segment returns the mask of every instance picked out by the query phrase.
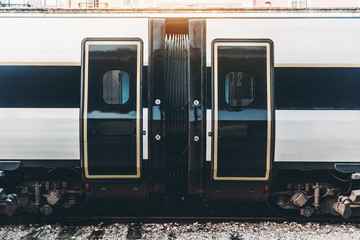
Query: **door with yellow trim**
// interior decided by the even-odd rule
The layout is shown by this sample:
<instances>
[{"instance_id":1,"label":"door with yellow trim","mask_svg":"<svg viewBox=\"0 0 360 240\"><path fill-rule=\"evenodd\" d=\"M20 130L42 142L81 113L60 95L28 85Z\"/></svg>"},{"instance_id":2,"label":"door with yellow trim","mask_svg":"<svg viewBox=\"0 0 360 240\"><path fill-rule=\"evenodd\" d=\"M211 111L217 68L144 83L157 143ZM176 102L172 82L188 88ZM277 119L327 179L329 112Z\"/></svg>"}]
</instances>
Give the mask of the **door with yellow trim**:
<instances>
[{"instance_id":1,"label":"door with yellow trim","mask_svg":"<svg viewBox=\"0 0 360 240\"><path fill-rule=\"evenodd\" d=\"M214 122L213 127L213 153L212 160L213 172L213 180L248 180L261 181L269 179L272 156L272 143L274 116L272 93L273 76L272 44L270 40L232 40L219 39L212 42L213 55L213 71L212 84L213 88L212 109Z\"/></svg>"},{"instance_id":2,"label":"door with yellow trim","mask_svg":"<svg viewBox=\"0 0 360 240\"><path fill-rule=\"evenodd\" d=\"M142 134L141 117L142 107L141 100L142 44L141 39L84 39L82 47L83 54L82 65L82 119L83 149L82 156L84 169L86 178L140 178L141 174L141 132Z\"/></svg>"}]
</instances>

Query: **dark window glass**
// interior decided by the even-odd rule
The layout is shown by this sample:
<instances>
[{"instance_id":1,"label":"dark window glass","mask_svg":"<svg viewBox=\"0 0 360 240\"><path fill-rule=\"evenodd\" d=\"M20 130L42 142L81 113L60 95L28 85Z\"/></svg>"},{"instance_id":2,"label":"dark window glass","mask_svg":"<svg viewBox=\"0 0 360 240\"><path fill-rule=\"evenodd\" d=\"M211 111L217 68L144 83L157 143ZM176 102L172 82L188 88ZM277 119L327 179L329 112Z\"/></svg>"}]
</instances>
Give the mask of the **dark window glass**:
<instances>
[{"instance_id":1,"label":"dark window glass","mask_svg":"<svg viewBox=\"0 0 360 240\"><path fill-rule=\"evenodd\" d=\"M102 79L103 89L102 96L105 103L110 104L123 104L127 102L129 100L130 88L129 84L130 80L129 74L125 71L121 70L110 70L106 72L105 72Z\"/></svg>"},{"instance_id":2,"label":"dark window glass","mask_svg":"<svg viewBox=\"0 0 360 240\"><path fill-rule=\"evenodd\" d=\"M253 101L253 79L250 73L243 71L234 71L228 73L225 77L225 99L226 103L233 107L245 107L250 105Z\"/></svg>"}]
</instances>

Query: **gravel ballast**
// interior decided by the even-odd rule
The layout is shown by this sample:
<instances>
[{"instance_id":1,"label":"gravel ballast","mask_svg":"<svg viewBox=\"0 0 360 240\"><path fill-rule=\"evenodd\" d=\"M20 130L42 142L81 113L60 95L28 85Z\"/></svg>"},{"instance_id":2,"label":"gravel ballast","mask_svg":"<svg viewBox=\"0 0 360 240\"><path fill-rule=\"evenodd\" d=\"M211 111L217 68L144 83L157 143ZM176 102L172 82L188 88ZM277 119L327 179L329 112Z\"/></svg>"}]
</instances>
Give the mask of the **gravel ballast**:
<instances>
[{"instance_id":1,"label":"gravel ballast","mask_svg":"<svg viewBox=\"0 0 360 240\"><path fill-rule=\"evenodd\" d=\"M229 239L233 240L240 239L360 239L360 225L352 223L318 223L310 222L306 223L286 222L281 223L273 222L260 222L256 223L238 222L226 222L222 223L206 223L178 224L180 223L142 224L137 232L141 235L141 239ZM132 229L132 224L120 224L116 223L108 225L103 224L83 226L43 225L2 225L0 229L0 239L103 239L135 239L140 237L128 234L128 229Z\"/></svg>"}]
</instances>

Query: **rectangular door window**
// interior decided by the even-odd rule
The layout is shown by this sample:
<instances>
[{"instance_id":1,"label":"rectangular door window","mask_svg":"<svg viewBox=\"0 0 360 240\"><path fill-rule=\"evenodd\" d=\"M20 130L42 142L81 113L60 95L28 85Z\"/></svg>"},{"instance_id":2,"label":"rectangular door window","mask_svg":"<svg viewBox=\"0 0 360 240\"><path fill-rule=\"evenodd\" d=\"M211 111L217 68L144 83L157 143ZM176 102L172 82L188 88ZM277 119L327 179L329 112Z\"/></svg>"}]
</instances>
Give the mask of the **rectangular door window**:
<instances>
[{"instance_id":1,"label":"rectangular door window","mask_svg":"<svg viewBox=\"0 0 360 240\"><path fill-rule=\"evenodd\" d=\"M124 104L129 100L130 88L129 83L129 79L130 77L128 72L121 70L110 70L105 72L102 78L102 87L103 85L102 97L105 103L110 104Z\"/></svg>"},{"instance_id":2,"label":"rectangular door window","mask_svg":"<svg viewBox=\"0 0 360 240\"><path fill-rule=\"evenodd\" d=\"M226 103L233 107L245 107L250 105L253 101L253 84L254 80L250 73L243 71L233 71L226 74L225 79L225 99Z\"/></svg>"}]
</instances>

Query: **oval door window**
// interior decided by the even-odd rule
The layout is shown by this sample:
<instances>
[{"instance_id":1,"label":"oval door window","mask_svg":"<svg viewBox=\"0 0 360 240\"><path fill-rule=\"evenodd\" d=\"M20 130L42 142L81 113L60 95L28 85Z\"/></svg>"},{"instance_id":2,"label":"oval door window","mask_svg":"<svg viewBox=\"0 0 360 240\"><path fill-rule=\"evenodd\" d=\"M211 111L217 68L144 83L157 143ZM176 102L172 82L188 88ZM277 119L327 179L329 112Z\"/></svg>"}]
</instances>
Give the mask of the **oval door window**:
<instances>
[{"instance_id":1,"label":"oval door window","mask_svg":"<svg viewBox=\"0 0 360 240\"><path fill-rule=\"evenodd\" d=\"M253 101L254 83L253 78L251 74L245 71L233 71L228 73L225 77L225 100L227 104L233 107L246 107L250 105Z\"/></svg>"},{"instance_id":2,"label":"oval door window","mask_svg":"<svg viewBox=\"0 0 360 240\"><path fill-rule=\"evenodd\" d=\"M124 104L129 100L130 90L130 78L129 73L123 70L109 70L104 73L102 79L102 97L105 103L110 104Z\"/></svg>"}]
</instances>

